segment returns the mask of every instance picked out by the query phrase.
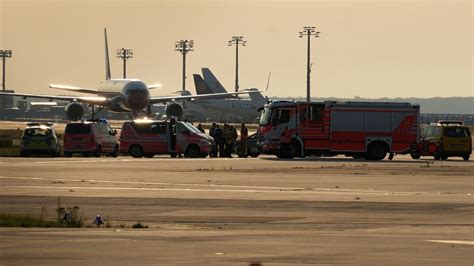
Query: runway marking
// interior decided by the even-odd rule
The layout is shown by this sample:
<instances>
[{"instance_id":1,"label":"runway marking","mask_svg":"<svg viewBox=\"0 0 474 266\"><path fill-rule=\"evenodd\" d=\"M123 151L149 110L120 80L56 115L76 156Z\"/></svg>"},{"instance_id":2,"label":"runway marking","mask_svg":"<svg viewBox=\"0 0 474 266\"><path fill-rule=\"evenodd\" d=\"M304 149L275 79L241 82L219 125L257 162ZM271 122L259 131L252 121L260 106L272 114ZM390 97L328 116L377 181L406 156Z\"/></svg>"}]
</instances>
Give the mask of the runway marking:
<instances>
[{"instance_id":1,"label":"runway marking","mask_svg":"<svg viewBox=\"0 0 474 266\"><path fill-rule=\"evenodd\" d=\"M182 183L154 182L132 181L103 180L85 179L57 179L37 177L14 177L0 176L0 179L13 179L36 180L42 180L56 182L75 182L82 183L89 182L111 184L148 185L163 186L167 186L171 187L176 186L199 187L205 187L209 189L198 189L188 188L182 189L165 188L163 187L158 189L163 190L183 190L222 191L274 192L282 192L286 193L290 192L305 193L321 193L344 194L356 194L396 196L406 196L410 195L423 196L444 195L439 193L417 192L386 191L370 189L351 189L329 188L315 188L293 187L256 186L238 185L212 184ZM146 189L155 190L159 188L123 188L97 187L101 189ZM41 186L15 186L18 187L29 187L33 188ZM94 188L87 186L76 187L79 188ZM62 187L53 186L50 188L60 188ZM453 196L457 194L449 194ZM8 187L15 187L13 186L5 186Z\"/></svg>"},{"instance_id":2,"label":"runway marking","mask_svg":"<svg viewBox=\"0 0 474 266\"><path fill-rule=\"evenodd\" d=\"M472 245L474 245L474 241L455 240L427 240L425 241L438 243L455 244Z\"/></svg>"}]
</instances>

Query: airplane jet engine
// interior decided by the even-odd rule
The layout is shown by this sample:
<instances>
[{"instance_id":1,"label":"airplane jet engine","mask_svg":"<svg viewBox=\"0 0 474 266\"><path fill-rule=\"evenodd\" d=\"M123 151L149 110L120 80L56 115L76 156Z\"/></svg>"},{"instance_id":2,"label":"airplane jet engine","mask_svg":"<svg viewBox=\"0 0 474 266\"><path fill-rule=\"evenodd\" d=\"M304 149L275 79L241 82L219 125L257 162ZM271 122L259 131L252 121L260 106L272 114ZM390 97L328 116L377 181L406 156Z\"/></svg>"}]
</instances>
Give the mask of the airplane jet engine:
<instances>
[{"instance_id":1,"label":"airplane jet engine","mask_svg":"<svg viewBox=\"0 0 474 266\"><path fill-rule=\"evenodd\" d=\"M183 108L182 107L179 103L175 102L170 102L172 103L167 104L165 110L167 118L168 117L173 117L171 116L178 117L182 116L183 112Z\"/></svg>"},{"instance_id":2,"label":"airplane jet engine","mask_svg":"<svg viewBox=\"0 0 474 266\"><path fill-rule=\"evenodd\" d=\"M74 121L80 120L83 117L84 113L84 109L81 104L80 104L76 102L71 102L65 107L65 111L68 119Z\"/></svg>"}]
</instances>

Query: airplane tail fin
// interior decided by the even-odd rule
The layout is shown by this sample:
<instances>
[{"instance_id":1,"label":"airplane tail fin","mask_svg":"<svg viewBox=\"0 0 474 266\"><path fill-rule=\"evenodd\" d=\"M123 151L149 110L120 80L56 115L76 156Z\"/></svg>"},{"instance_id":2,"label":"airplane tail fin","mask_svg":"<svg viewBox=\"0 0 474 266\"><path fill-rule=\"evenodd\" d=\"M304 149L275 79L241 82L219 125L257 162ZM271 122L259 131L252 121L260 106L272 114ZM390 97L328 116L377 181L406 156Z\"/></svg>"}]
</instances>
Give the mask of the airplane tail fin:
<instances>
[{"instance_id":1,"label":"airplane tail fin","mask_svg":"<svg viewBox=\"0 0 474 266\"><path fill-rule=\"evenodd\" d=\"M249 96L254 104L257 106L262 106L266 104L267 102L267 98L265 98L259 90L254 88L249 89L244 90L249 92Z\"/></svg>"},{"instance_id":2,"label":"airplane tail fin","mask_svg":"<svg viewBox=\"0 0 474 266\"><path fill-rule=\"evenodd\" d=\"M105 28L104 27L105 45L105 62L106 80L110 80L111 78L110 62L109 57L108 45L107 34L107 29Z\"/></svg>"},{"instance_id":3,"label":"airplane tail fin","mask_svg":"<svg viewBox=\"0 0 474 266\"><path fill-rule=\"evenodd\" d=\"M221 84L211 71L209 68L202 68L203 78L204 76L204 81L208 84L209 88L214 92L212 93L224 93L228 92L226 90Z\"/></svg>"},{"instance_id":4,"label":"airplane tail fin","mask_svg":"<svg viewBox=\"0 0 474 266\"><path fill-rule=\"evenodd\" d=\"M204 94L209 94L216 93L210 89L208 85L199 74L193 74L194 81L196 92L197 95Z\"/></svg>"}]
</instances>

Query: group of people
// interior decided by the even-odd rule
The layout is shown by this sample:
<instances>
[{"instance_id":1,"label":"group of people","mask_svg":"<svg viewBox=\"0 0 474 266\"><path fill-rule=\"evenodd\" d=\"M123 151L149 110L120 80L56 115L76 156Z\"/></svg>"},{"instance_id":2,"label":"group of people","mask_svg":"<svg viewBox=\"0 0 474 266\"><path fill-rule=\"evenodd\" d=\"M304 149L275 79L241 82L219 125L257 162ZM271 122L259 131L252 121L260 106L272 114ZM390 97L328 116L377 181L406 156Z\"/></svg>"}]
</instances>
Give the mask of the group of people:
<instances>
[{"instance_id":1,"label":"group of people","mask_svg":"<svg viewBox=\"0 0 474 266\"><path fill-rule=\"evenodd\" d=\"M222 128L214 122L209 130L209 135L213 137L216 144L211 151L210 156L213 157L227 157L232 158L232 153L236 142L238 137L237 129L232 125L225 123ZM238 152L238 156L245 156L247 151L246 152L248 133L248 129L243 122L240 129L240 141L241 141ZM205 132L200 123L197 127L201 132L205 133Z\"/></svg>"}]
</instances>

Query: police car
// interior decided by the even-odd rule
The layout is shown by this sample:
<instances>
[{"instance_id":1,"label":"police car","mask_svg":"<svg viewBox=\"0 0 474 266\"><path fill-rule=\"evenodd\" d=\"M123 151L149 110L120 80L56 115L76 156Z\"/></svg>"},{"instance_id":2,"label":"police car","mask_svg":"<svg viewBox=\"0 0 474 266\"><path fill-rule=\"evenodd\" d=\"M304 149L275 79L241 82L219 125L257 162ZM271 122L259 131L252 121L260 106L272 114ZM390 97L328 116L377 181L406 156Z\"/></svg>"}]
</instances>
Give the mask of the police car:
<instances>
[{"instance_id":1,"label":"police car","mask_svg":"<svg viewBox=\"0 0 474 266\"><path fill-rule=\"evenodd\" d=\"M23 157L27 157L33 154L49 155L54 157L60 155L60 147L56 132L54 128L52 123L28 123L26 127L23 132L21 139L21 151L20 155Z\"/></svg>"}]
</instances>

